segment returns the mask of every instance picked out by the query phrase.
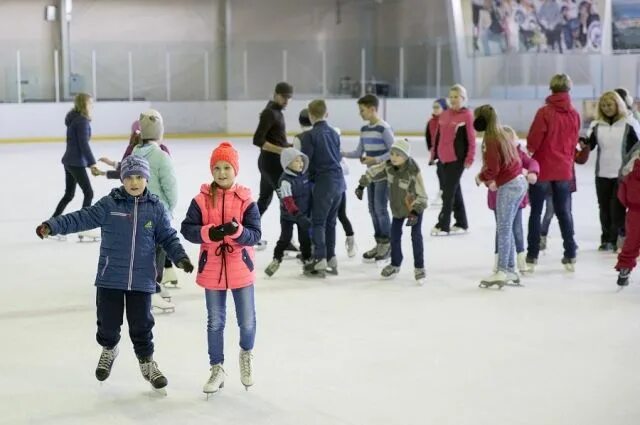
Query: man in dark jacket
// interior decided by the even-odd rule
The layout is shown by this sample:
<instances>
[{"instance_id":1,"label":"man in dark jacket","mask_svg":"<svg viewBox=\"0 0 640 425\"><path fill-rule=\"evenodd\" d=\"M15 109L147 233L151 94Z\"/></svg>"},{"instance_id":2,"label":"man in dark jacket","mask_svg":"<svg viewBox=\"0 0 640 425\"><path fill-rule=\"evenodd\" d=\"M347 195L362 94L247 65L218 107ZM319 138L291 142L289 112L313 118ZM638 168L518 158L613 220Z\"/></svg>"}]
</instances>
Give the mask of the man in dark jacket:
<instances>
[{"instance_id":1,"label":"man in dark jacket","mask_svg":"<svg viewBox=\"0 0 640 425\"><path fill-rule=\"evenodd\" d=\"M280 152L291 145L287 142L284 117L282 112L286 107L293 93L293 87L285 82L279 82L275 87L273 99L269 101L260 115L260 120L253 137L253 144L261 149L257 165L261 175L259 197L257 201L258 209L262 217L271 202L280 177L283 171L280 161ZM261 240L256 249L260 250L266 248L266 241Z\"/></svg>"}]
</instances>

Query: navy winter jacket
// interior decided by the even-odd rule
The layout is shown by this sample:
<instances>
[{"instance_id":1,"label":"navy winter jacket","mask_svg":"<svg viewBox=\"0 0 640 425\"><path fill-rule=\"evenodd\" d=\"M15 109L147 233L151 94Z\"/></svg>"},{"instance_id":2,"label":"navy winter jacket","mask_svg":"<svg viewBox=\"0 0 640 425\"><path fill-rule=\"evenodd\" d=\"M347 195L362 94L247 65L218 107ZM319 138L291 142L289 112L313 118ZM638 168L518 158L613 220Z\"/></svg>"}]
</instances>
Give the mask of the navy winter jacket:
<instances>
[{"instance_id":1,"label":"navy winter jacket","mask_svg":"<svg viewBox=\"0 0 640 425\"><path fill-rule=\"evenodd\" d=\"M326 121L322 120L314 124L313 128L302 134L301 145L301 151L309 157L309 177L312 182L329 190L334 190L342 193L345 189L344 173L340 164L341 159L340 148L340 137L334 129L328 125Z\"/></svg>"},{"instance_id":2,"label":"navy winter jacket","mask_svg":"<svg viewBox=\"0 0 640 425\"><path fill-rule=\"evenodd\" d=\"M188 257L178 239L176 230L171 227L167 211L156 195L151 194L148 190L138 197L133 197L126 192L123 186L112 190L110 194L102 198L95 204L75 212L52 218L45 222L50 228L52 235L74 233L101 227L101 246L95 285L104 288L156 293L156 267L164 267L155 263L155 246L160 245L175 264Z\"/></svg>"},{"instance_id":3,"label":"navy winter jacket","mask_svg":"<svg viewBox=\"0 0 640 425\"><path fill-rule=\"evenodd\" d=\"M75 110L71 110L67 115L65 119L65 125L67 126L66 145L66 150L61 161L64 165L78 167L88 167L96 164L96 162L89 145L89 141L91 137L91 129L89 119Z\"/></svg>"}]
</instances>

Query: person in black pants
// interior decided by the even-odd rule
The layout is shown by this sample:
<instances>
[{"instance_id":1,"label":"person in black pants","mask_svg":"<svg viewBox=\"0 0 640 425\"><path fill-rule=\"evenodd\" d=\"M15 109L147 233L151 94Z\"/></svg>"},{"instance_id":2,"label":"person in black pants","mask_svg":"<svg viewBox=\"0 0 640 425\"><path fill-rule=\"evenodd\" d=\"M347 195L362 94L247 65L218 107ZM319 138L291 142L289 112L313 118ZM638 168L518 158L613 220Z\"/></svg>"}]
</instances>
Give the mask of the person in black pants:
<instances>
[{"instance_id":1,"label":"person in black pants","mask_svg":"<svg viewBox=\"0 0 640 425\"><path fill-rule=\"evenodd\" d=\"M91 134L90 120L93 103L91 96L81 92L75 97L73 109L66 114L65 123L67 128L66 141L66 149L61 161L64 167L65 177L65 192L51 217L56 217L62 214L75 195L76 185L80 186L84 196L82 208L90 206L93 198L93 192L86 169L90 168L94 176L101 172L96 166L96 162L89 145Z\"/></svg>"},{"instance_id":2,"label":"person in black pants","mask_svg":"<svg viewBox=\"0 0 640 425\"><path fill-rule=\"evenodd\" d=\"M257 203L261 217L272 201L273 195L283 171L280 161L280 155L283 149L291 146L287 143L284 117L282 112L286 107L293 93L293 87L285 82L280 82L275 87L273 100L269 101L260 115L260 120L253 137L253 144L261 149L257 164L261 175L259 197ZM261 250L266 248L266 241L262 240L256 245L256 249Z\"/></svg>"}]
</instances>

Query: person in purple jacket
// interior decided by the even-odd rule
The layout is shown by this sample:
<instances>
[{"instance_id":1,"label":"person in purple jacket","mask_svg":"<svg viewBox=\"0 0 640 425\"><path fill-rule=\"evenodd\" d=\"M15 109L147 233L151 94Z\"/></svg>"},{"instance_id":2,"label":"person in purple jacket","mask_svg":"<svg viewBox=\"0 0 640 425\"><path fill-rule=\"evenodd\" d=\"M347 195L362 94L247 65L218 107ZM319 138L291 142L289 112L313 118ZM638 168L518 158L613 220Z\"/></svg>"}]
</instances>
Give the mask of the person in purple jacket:
<instances>
[{"instance_id":1,"label":"person in purple jacket","mask_svg":"<svg viewBox=\"0 0 640 425\"><path fill-rule=\"evenodd\" d=\"M66 139L66 149L61 161L64 167L65 177L65 192L51 217L58 217L75 196L76 184L80 186L84 196L82 208L90 206L93 198L93 192L86 169L90 168L93 174L97 175L99 171L89 144L91 136L91 129L90 125L93 102L91 96L82 92L74 98L74 108L66 114L65 123L67 128Z\"/></svg>"},{"instance_id":2,"label":"person in purple jacket","mask_svg":"<svg viewBox=\"0 0 640 425\"><path fill-rule=\"evenodd\" d=\"M179 268L190 274L194 269L177 236L176 230L171 227L167 211L157 196L150 193L146 187L150 171L148 161L144 158L132 155L122 160L121 171L122 186L113 190L94 205L72 213L52 218L37 226L36 233L41 239L58 234L67 234L101 227L102 239L95 283L96 288L97 326L96 340L103 348L95 373L97 379L102 382L109 377L114 361L118 354L118 344L120 340L120 330L125 310L129 327L129 333L143 378L151 384L154 390L164 392L167 380L153 359L154 347L152 330L154 326L154 319L151 313L151 296L156 290L156 244L160 245Z\"/></svg>"}]
</instances>

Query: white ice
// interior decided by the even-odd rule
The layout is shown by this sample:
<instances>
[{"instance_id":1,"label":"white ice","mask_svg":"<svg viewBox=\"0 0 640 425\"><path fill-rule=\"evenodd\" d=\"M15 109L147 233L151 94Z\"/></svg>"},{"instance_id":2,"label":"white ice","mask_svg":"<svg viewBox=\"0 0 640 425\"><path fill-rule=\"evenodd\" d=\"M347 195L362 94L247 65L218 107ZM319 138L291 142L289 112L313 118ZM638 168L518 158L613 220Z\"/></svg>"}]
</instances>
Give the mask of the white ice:
<instances>
[{"instance_id":1,"label":"white ice","mask_svg":"<svg viewBox=\"0 0 640 425\"><path fill-rule=\"evenodd\" d=\"M169 381L167 398L157 396L141 377L124 324L119 355L110 378L101 385L93 376L101 348L95 342L95 290L93 284L99 244L78 243L73 235L65 242L37 239L34 229L51 214L63 192L62 143L0 145L0 174L2 206L0 210L0 254L3 282L0 300L0 424L257 424L298 425L379 424L532 425L551 424L610 425L640 423L640 406L637 401L640 384L640 288L635 284L616 293L615 255L597 252L599 225L595 193L593 161L577 168L579 189L574 198L576 236L580 247L576 273L565 272L561 264L561 238L554 220L547 253L542 255L535 275L523 279L524 288L505 287L502 291L478 289L478 280L492 272L494 220L486 205L486 189L476 187L473 181L480 160L462 178L471 231L465 236L430 238L429 229L435 224L438 208L429 207L423 222L428 283L422 288L414 284L409 233L404 236L405 259L399 279L382 282L377 266L361 263L360 254L372 245L372 228L365 201L358 201L352 193L363 167L353 160L348 178L348 211L354 225L360 252L355 259L347 259L342 228L338 229L339 276L316 281L301 277L298 264L286 262L271 280L263 274L279 232L277 203L273 203L263 219L263 232L271 247L257 254L257 304L258 330L255 351L255 386L245 392L238 375L238 333L230 298L226 336L227 383L223 391L206 402L201 389L209 374L206 340L206 315L203 292L194 282L194 276L179 272L181 289L173 290L176 314L155 316L155 357ZM179 178L180 200L174 224L177 228L200 184L209 181L209 155L217 140L168 140ZM248 139L233 140L242 154L239 180L258 195L257 150ZM415 138L414 153L423 168L430 197L436 193L435 169L427 167L423 141ZM92 143L95 156L121 157L126 141ZM116 181L92 177L96 200L107 194ZM67 213L80 207L82 195L79 187ZM198 246L185 243L192 260L197 258ZM345 145L355 146L355 138L346 138Z\"/></svg>"}]
</instances>

